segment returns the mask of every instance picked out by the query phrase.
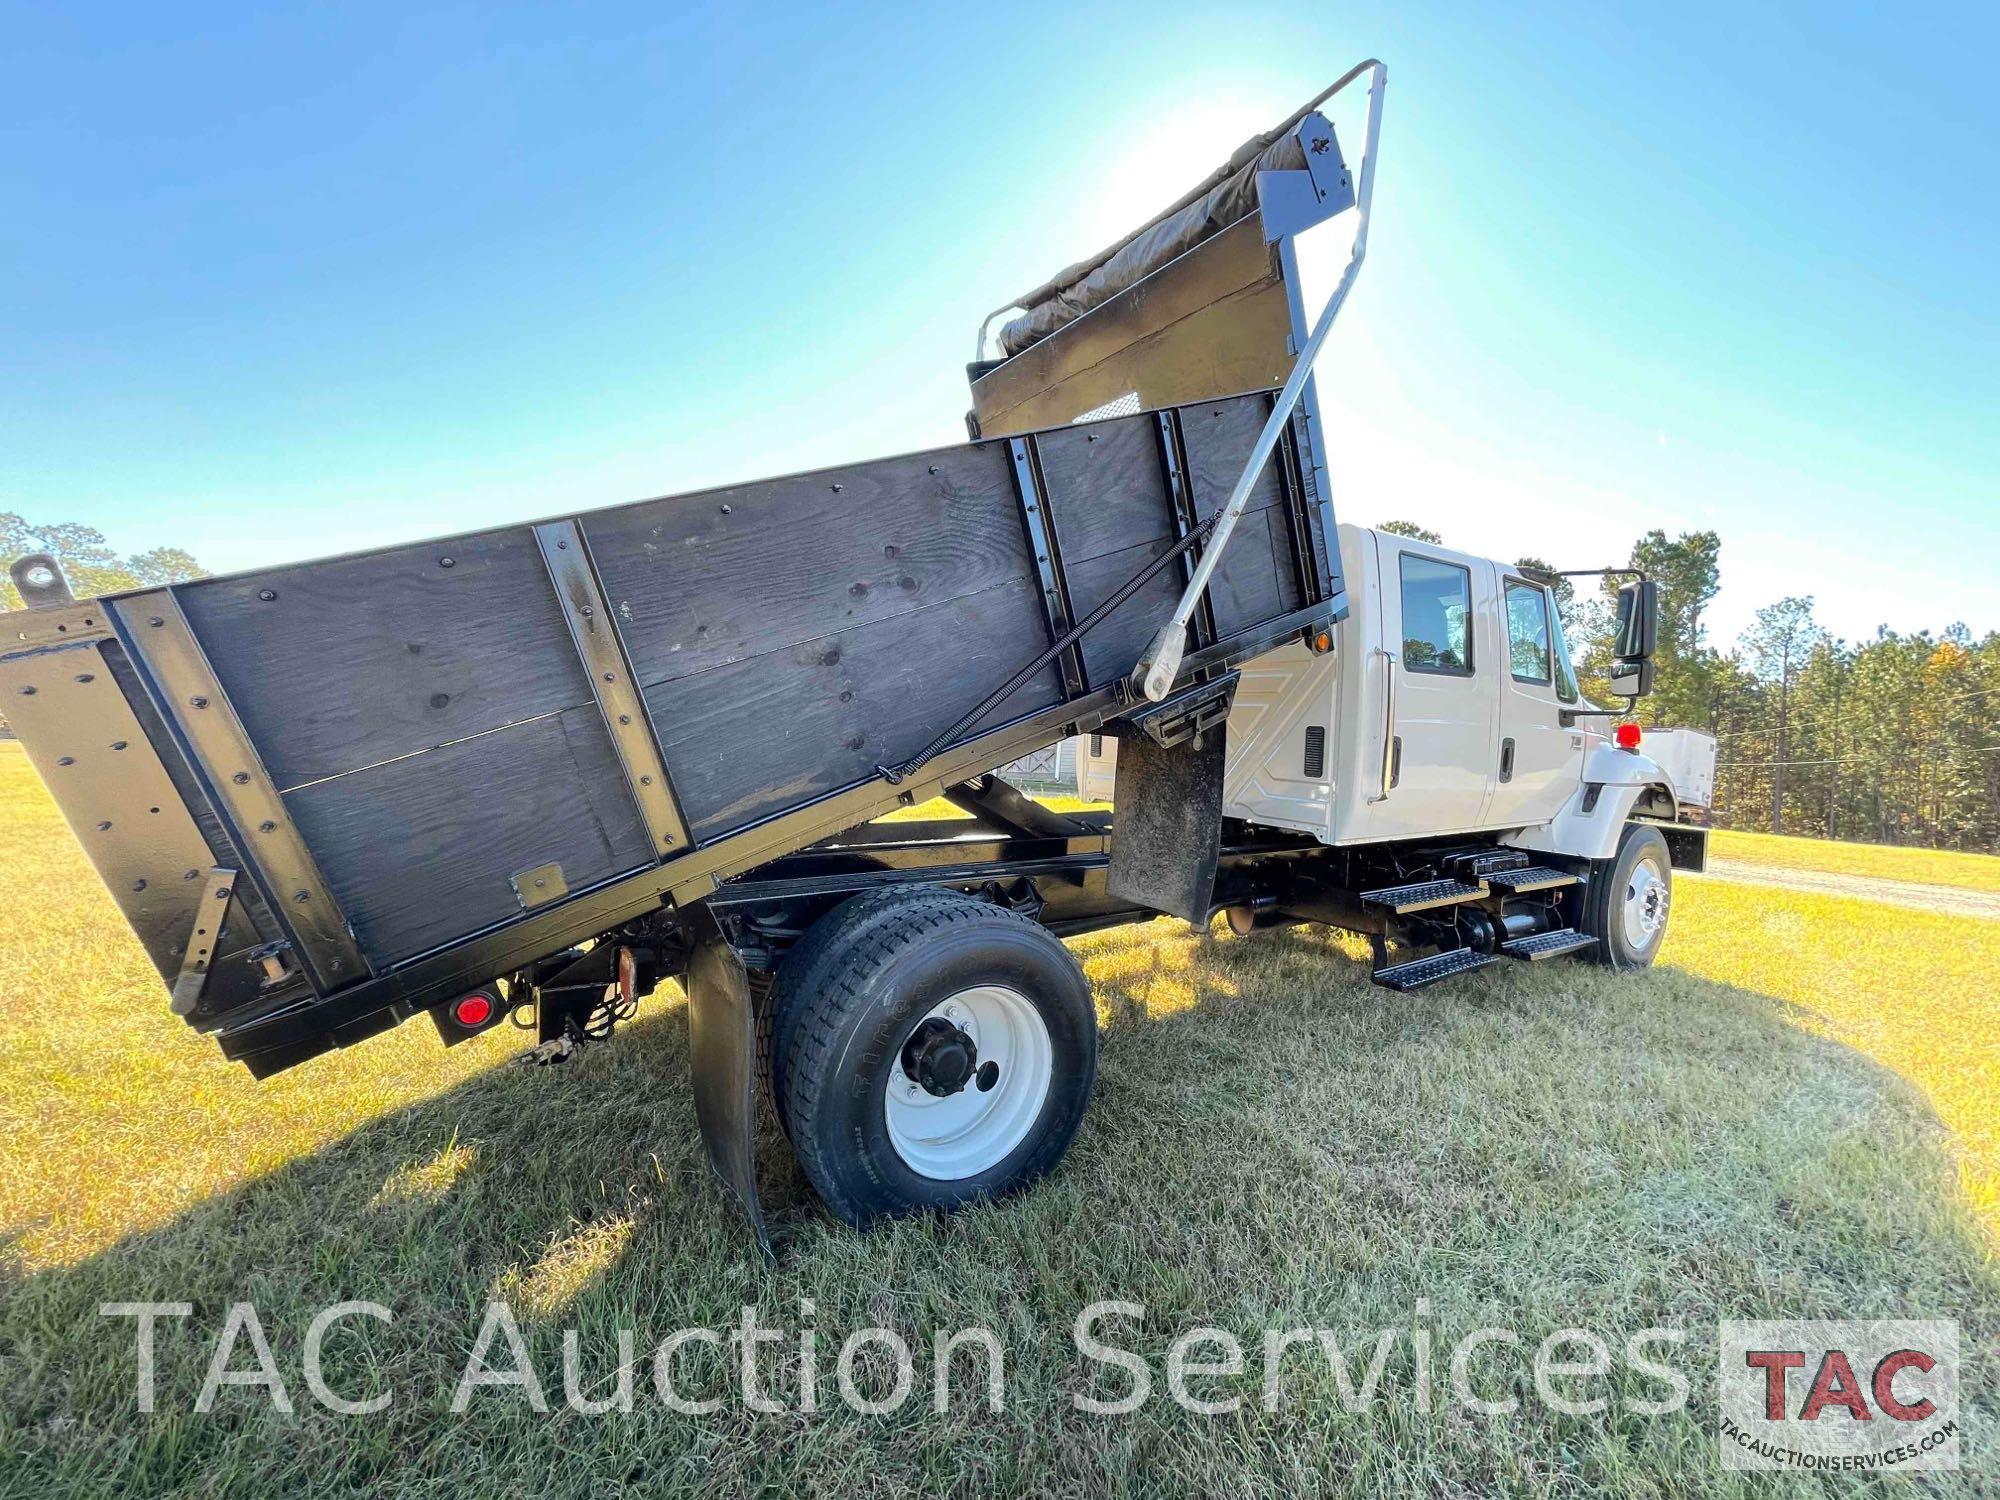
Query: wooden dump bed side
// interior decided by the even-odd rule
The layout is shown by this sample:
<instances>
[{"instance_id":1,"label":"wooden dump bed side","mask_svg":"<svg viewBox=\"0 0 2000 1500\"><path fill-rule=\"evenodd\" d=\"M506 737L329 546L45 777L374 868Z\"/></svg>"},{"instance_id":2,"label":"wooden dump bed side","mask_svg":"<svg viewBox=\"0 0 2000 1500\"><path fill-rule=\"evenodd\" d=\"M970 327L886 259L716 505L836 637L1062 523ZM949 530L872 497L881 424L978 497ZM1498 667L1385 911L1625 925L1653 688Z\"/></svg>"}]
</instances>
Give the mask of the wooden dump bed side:
<instances>
[{"instance_id":1,"label":"wooden dump bed side","mask_svg":"<svg viewBox=\"0 0 2000 1500\"><path fill-rule=\"evenodd\" d=\"M1223 501L1271 406L1268 392L340 557L6 616L0 663L7 714L192 1024L239 1030L336 996L413 1006L605 929L605 917L712 889L715 879L887 810L902 793L877 771L915 753ZM1339 607L1301 420L1265 475L1216 581L1193 670L1288 636ZM972 730L941 768L1017 752L1118 711L1123 677L1181 588L1185 566L1173 565Z\"/></svg>"}]
</instances>

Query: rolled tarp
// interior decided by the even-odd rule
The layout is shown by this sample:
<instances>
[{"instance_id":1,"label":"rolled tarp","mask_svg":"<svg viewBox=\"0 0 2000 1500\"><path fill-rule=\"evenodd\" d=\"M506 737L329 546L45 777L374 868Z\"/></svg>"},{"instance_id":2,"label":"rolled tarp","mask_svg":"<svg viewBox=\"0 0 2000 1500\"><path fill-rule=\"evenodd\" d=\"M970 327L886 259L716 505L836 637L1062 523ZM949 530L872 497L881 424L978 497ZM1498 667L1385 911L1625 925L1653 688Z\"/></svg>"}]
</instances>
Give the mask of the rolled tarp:
<instances>
[{"instance_id":1,"label":"rolled tarp","mask_svg":"<svg viewBox=\"0 0 2000 1500\"><path fill-rule=\"evenodd\" d=\"M1012 357L1134 285L1140 279L1257 209L1256 174L1261 171L1303 169L1307 162L1295 131L1297 117L1275 130L1253 138L1231 154L1229 160L1173 206L1109 249L1071 266L1016 301L1024 311L1003 326L1000 337L1004 352Z\"/></svg>"}]
</instances>

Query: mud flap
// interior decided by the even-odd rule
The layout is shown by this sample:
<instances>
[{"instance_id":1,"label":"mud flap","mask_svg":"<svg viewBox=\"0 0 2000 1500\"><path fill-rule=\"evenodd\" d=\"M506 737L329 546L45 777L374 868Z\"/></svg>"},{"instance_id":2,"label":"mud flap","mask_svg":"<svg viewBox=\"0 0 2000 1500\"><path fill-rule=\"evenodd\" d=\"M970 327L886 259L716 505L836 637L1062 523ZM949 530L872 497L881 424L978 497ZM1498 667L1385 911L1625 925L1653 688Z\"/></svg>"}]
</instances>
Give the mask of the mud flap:
<instances>
[{"instance_id":1,"label":"mud flap","mask_svg":"<svg viewBox=\"0 0 2000 1500\"><path fill-rule=\"evenodd\" d=\"M690 959L688 974L691 1073L698 1122L712 1169L742 1205L764 1255L774 1257L758 1194L755 1171L756 1085L755 1024L746 970L711 918Z\"/></svg>"},{"instance_id":2,"label":"mud flap","mask_svg":"<svg viewBox=\"0 0 2000 1500\"><path fill-rule=\"evenodd\" d=\"M1111 866L1106 881L1111 895L1203 926L1209 917L1218 862L1226 731L1220 724L1168 748L1141 733L1121 738L1117 757Z\"/></svg>"}]
</instances>

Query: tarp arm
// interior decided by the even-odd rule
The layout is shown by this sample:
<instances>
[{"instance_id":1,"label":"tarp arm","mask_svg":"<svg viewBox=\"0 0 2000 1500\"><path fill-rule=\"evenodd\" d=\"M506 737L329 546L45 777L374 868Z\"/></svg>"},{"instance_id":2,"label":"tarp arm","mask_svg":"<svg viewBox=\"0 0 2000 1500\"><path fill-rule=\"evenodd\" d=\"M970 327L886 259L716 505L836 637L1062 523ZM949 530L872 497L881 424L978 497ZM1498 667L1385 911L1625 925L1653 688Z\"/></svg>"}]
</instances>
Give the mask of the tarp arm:
<instances>
[{"instance_id":1,"label":"tarp arm","mask_svg":"<svg viewBox=\"0 0 2000 1500\"><path fill-rule=\"evenodd\" d=\"M1357 222L1349 261L1294 365L1224 507L1218 512L1210 539L1173 613L1134 668L1133 677L1149 700L1157 703L1166 697L1177 678L1185 651L1187 626L1215 571L1227 542L1309 379L1315 361L1358 274L1365 255L1386 70L1379 60L1359 65L1322 97L1328 97L1364 71L1371 74L1365 145L1356 194Z\"/></svg>"}]
</instances>

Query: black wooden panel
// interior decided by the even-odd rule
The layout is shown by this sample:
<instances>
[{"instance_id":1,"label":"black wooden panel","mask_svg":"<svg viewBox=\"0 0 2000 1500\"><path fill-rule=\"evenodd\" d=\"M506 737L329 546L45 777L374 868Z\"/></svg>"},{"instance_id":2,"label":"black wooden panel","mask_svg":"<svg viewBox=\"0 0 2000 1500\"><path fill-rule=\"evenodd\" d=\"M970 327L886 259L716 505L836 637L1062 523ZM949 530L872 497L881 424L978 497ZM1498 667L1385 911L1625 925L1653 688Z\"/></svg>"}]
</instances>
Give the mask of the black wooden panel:
<instances>
[{"instance_id":1,"label":"black wooden panel","mask_svg":"<svg viewBox=\"0 0 2000 1500\"><path fill-rule=\"evenodd\" d=\"M1163 568L1083 638L1082 647L1087 679L1091 688L1103 687L1129 673L1157 630L1170 615L1185 584L1184 568L1177 562ZM1167 549L1171 542L1164 538L1146 545L1076 563L1066 562L1073 610L1080 619Z\"/></svg>"},{"instance_id":2,"label":"black wooden panel","mask_svg":"<svg viewBox=\"0 0 2000 1500\"><path fill-rule=\"evenodd\" d=\"M379 963L400 960L522 913L509 876L554 861L571 890L650 863L650 844L594 703L291 792L286 802L365 951Z\"/></svg>"},{"instance_id":3,"label":"black wooden panel","mask_svg":"<svg viewBox=\"0 0 2000 1500\"><path fill-rule=\"evenodd\" d=\"M578 659L531 530L517 528L184 586L177 591L187 617L275 782L282 790L592 700L590 686Z\"/></svg>"},{"instance_id":4,"label":"black wooden panel","mask_svg":"<svg viewBox=\"0 0 2000 1500\"><path fill-rule=\"evenodd\" d=\"M1151 413L1046 433L1036 440L1051 513L1055 519L1059 548L1066 567L1173 535L1172 511L1158 449L1157 420ZM1087 607L1075 595L1075 577L1071 576L1072 603L1079 617Z\"/></svg>"},{"instance_id":5,"label":"black wooden panel","mask_svg":"<svg viewBox=\"0 0 2000 1500\"><path fill-rule=\"evenodd\" d=\"M655 684L909 612L1034 574L1017 508L1006 444L986 443L888 459L853 467L656 501L587 515L580 520L640 681Z\"/></svg>"},{"instance_id":6,"label":"black wooden panel","mask_svg":"<svg viewBox=\"0 0 2000 1500\"><path fill-rule=\"evenodd\" d=\"M1025 578L974 595L647 687L646 699L685 812L698 837L707 839L871 776L877 766L910 756L1048 645L1037 589ZM1061 682L1053 668L994 710L990 722L998 724L1060 700Z\"/></svg>"},{"instance_id":7,"label":"black wooden panel","mask_svg":"<svg viewBox=\"0 0 2000 1500\"><path fill-rule=\"evenodd\" d=\"M1245 514L1239 521L1210 582L1209 590L1218 636L1225 638L1303 606L1289 546L1284 535L1285 513L1281 507Z\"/></svg>"},{"instance_id":8,"label":"black wooden panel","mask_svg":"<svg viewBox=\"0 0 2000 1500\"><path fill-rule=\"evenodd\" d=\"M1219 510L1228 498L1271 408L1268 400L1259 394L1246 397L1185 408L1180 416L1197 516L1205 517ZM1262 470L1247 502L1246 515L1281 503L1284 494L1275 461Z\"/></svg>"}]
</instances>

